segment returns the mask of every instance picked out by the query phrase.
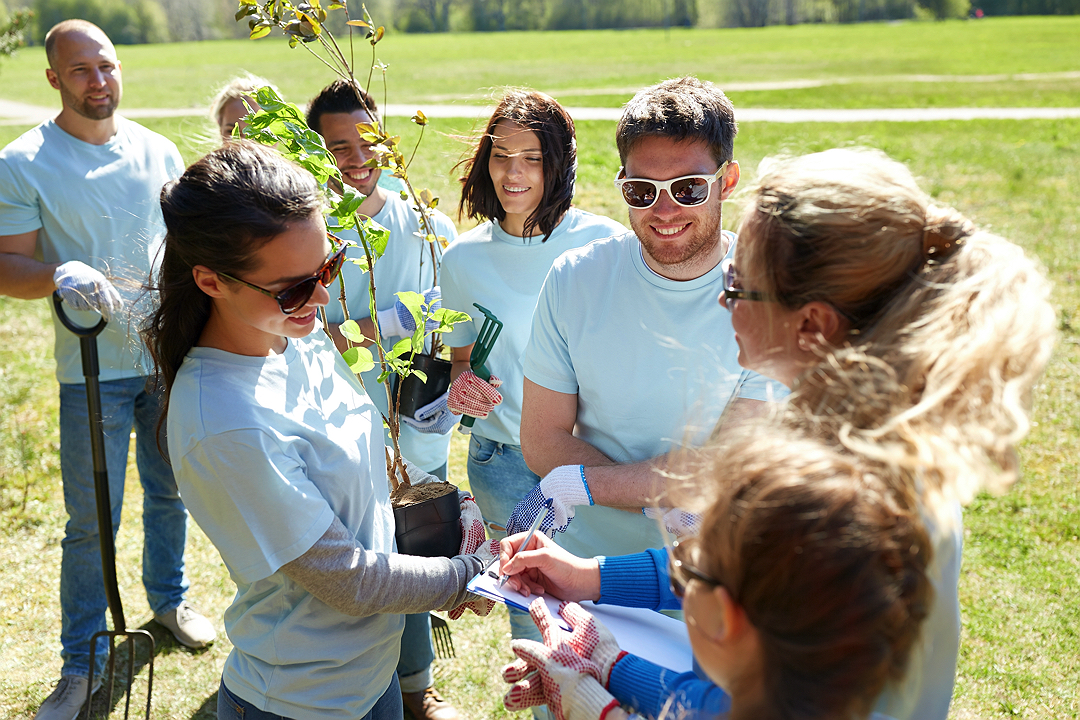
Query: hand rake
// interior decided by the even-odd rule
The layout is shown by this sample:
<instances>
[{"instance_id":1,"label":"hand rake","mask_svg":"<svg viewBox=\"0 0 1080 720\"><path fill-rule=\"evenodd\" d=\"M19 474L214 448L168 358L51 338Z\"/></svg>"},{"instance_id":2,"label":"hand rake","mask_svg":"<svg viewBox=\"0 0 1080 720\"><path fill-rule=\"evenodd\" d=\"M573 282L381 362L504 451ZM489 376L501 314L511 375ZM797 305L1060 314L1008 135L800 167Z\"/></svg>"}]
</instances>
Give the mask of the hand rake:
<instances>
[{"instance_id":1,"label":"hand rake","mask_svg":"<svg viewBox=\"0 0 1080 720\"><path fill-rule=\"evenodd\" d=\"M80 349L85 380L91 432L91 449L102 566L105 593L113 624L113 630L97 632L91 639L90 662L91 674L94 670L97 642L102 636L109 639L108 677L105 681L109 687L108 707L113 708L116 653L115 639L122 637L129 638L130 644L127 661L127 690L125 694L125 718L129 717L132 684L134 679L136 650L140 639L148 644L148 676L145 718L150 719L155 644L151 633L140 629L130 630L126 628L116 575L114 539L108 478L104 447L104 435L99 383L99 366L96 338L108 323L103 317L94 327L88 328L75 324L65 313L59 293L53 292L53 303L58 317L63 325L80 339ZM89 719L93 681L91 676L84 708L85 714L79 714Z\"/></svg>"},{"instance_id":2,"label":"hand rake","mask_svg":"<svg viewBox=\"0 0 1080 720\"><path fill-rule=\"evenodd\" d=\"M490 311L474 302L474 307L478 308L485 316L485 320L483 324L470 354L470 368L478 377L485 381L490 380L492 374L485 364L498 337L503 327L503 323ZM459 426L459 431L463 434L469 434L476 418L464 414Z\"/></svg>"},{"instance_id":3,"label":"hand rake","mask_svg":"<svg viewBox=\"0 0 1080 720\"><path fill-rule=\"evenodd\" d=\"M456 657L452 641L451 633L449 624L442 618L432 613L430 615L432 638L437 657L447 659Z\"/></svg>"}]
</instances>

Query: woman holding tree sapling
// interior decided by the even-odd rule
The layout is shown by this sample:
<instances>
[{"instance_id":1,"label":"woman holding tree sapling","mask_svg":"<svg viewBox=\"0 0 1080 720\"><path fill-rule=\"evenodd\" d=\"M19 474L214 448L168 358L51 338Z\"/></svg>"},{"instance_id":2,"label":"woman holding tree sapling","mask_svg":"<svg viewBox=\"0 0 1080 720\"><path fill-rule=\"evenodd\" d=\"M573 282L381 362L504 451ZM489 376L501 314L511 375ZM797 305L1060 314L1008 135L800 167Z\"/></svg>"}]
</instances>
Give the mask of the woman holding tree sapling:
<instances>
[{"instance_id":1,"label":"woman holding tree sapling","mask_svg":"<svg viewBox=\"0 0 1080 720\"><path fill-rule=\"evenodd\" d=\"M344 260L344 249L327 233L322 214L324 197L312 176L267 147L238 139L207 155L162 189L161 204L167 231L160 271L153 283L161 301L144 334L166 388L169 455L186 507L220 552L238 591L223 620L234 647L224 665L217 709L219 719L340 718L401 719L402 702L395 673L404 614L447 608L454 618L467 607L485 615L491 604L467 593L465 583L493 558L493 542L485 543L479 513L471 499L462 500L463 554L453 558L428 558L393 554L394 537L381 418L316 317ZM426 474L409 466L414 484Z\"/></svg>"}]
</instances>

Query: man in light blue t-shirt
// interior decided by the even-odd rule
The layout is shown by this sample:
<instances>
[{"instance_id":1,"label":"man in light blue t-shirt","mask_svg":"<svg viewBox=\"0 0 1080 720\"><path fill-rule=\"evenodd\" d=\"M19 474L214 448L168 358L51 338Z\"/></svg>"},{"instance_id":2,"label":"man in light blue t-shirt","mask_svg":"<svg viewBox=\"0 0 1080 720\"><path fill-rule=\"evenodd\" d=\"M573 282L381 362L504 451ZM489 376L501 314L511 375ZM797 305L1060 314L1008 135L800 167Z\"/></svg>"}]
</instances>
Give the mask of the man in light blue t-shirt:
<instances>
[{"instance_id":1,"label":"man in light blue t-shirt","mask_svg":"<svg viewBox=\"0 0 1080 720\"><path fill-rule=\"evenodd\" d=\"M132 305L147 280L164 231L158 200L163 183L180 176L184 166L174 143L115 114L122 92L121 67L110 39L96 26L81 20L65 20L46 34L47 79L60 93L63 108L55 118L32 129L0 151L0 287L4 295L22 299L44 298L58 290L72 319L85 327L97 323L99 313L110 321L98 339L106 459L113 502L113 529L119 525L130 434L136 432L136 459L144 495L143 580L153 614L182 644L200 648L215 639L214 625L187 605L183 558L187 518L171 469L158 450L156 428L160 411L159 394L146 388L151 366L134 328ZM91 458L91 433L78 339L58 322L54 313L55 351L60 392L60 459L67 520L60 573L62 665L60 682L35 715L38 720L73 720L90 690L97 688L108 652L105 637L96 644L96 669L88 667L92 635L106 629L106 611Z\"/></svg>"},{"instance_id":2,"label":"man in light blue t-shirt","mask_svg":"<svg viewBox=\"0 0 1080 720\"><path fill-rule=\"evenodd\" d=\"M377 317L386 349L415 331L414 318L394 294L404 291L420 292L432 303L439 301L439 288L434 287L436 254L441 254L441 247L434 247L420 236L420 219L409 203L379 184L381 170L363 166L373 155L370 143L361 138L355 125L379 120L376 102L363 90L340 79L325 88L308 104L307 119L309 126L323 136L327 148L334 156L345 183L367 197L358 210L391 232L385 253L374 265ZM441 698L435 689L431 664L434 658L428 613L406 615L398 669L403 701L418 720L455 720L461 716L452 705ZM434 416L423 423L402 416L399 440L402 455L425 472L446 480L451 430L457 420L445 407L445 393ZM355 264L347 261L340 275L345 285L350 318L358 322L365 337L374 337L374 325L369 314L369 277ZM339 302L340 286L337 281L328 289L332 300L326 307L327 324L340 351L347 347L338 329L345 317ZM379 381L379 365L362 375L363 385L382 416L388 415L388 396ZM435 234L451 239L457 236L454 224L442 213L434 210ZM362 258L361 248L351 248L346 255L351 258ZM356 240L355 230L342 233L341 238Z\"/></svg>"},{"instance_id":3,"label":"man in light blue t-shirt","mask_svg":"<svg viewBox=\"0 0 1080 720\"><path fill-rule=\"evenodd\" d=\"M565 253L552 267L538 301L526 354L521 439L526 462L543 480L513 513L507 532L526 528L549 498L554 510L540 528L567 531L560 543L576 554L587 556L625 554L664 544L655 520L643 516L642 509L662 490L664 455L680 444L701 444L727 407L729 417L758 412L773 390L766 380L739 367L736 340L728 312L717 303L723 287L723 260L733 254L735 237L721 229L721 206L739 181L739 166L732 158L736 126L731 104L720 90L689 76L642 90L626 107L615 134L622 164L618 182L633 231Z\"/></svg>"}]
</instances>

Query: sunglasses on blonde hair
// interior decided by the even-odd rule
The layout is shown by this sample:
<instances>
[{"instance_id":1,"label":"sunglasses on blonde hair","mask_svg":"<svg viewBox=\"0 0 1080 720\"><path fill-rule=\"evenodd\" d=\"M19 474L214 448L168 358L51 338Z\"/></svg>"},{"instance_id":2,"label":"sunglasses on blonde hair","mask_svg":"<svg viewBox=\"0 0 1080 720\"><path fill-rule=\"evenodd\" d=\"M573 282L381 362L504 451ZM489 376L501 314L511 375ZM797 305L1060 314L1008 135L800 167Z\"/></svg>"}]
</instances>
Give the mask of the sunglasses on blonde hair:
<instances>
[{"instance_id":1,"label":"sunglasses on blonde hair","mask_svg":"<svg viewBox=\"0 0 1080 720\"><path fill-rule=\"evenodd\" d=\"M664 189L675 203L685 207L691 207L705 203L711 195L712 186L721 178L729 163L725 162L713 175L688 175L663 181L641 178L631 178L621 177L626 169L621 167L613 184L619 189L623 199L629 207L637 209L647 209L655 203Z\"/></svg>"},{"instance_id":2,"label":"sunglasses on blonde hair","mask_svg":"<svg viewBox=\"0 0 1080 720\"><path fill-rule=\"evenodd\" d=\"M337 277L345 260L346 243L328 231L326 235L337 249L331 253L323 265L310 277L302 280L276 293L222 272L216 273L221 277L237 282L272 298L277 302L282 312L287 315L294 313L306 305L314 293L317 283L321 283L324 287L329 287Z\"/></svg>"}]
</instances>

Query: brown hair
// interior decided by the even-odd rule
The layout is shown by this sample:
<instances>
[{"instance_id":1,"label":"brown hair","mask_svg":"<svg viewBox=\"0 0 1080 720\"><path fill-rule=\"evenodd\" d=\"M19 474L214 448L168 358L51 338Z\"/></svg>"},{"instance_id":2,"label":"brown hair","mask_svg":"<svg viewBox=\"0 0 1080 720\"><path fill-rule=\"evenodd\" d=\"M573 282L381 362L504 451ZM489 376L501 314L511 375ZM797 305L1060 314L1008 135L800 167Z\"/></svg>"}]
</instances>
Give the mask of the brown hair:
<instances>
[{"instance_id":1,"label":"brown hair","mask_svg":"<svg viewBox=\"0 0 1080 720\"><path fill-rule=\"evenodd\" d=\"M803 374L793 389L789 406L816 413L822 430L883 461L898 447L884 440L892 439L908 446L899 457L936 470L923 476L918 493L925 498L938 494L966 501L984 485L1001 490L1015 479L1014 446L1029 428L1030 392L1048 360L1054 340L1054 313L1048 301L1049 286L1037 267L1017 245L979 229L957 211L935 205L904 166L873 150L836 149L797 158L769 161L750 195L741 224L736 260L746 286L766 293L791 310L816 299L830 304L851 321L847 342L823 351L822 363ZM881 401L875 404L864 400L872 395Z\"/></svg>"},{"instance_id":2,"label":"brown hair","mask_svg":"<svg viewBox=\"0 0 1080 720\"><path fill-rule=\"evenodd\" d=\"M677 143L701 141L708 145L713 158L719 166L733 159L734 140L737 130L733 106L724 93L711 82L704 82L693 76L671 79L639 91L626 105L616 128L616 138L621 164L625 166L629 154L637 143L648 137L666 137Z\"/></svg>"},{"instance_id":3,"label":"brown hair","mask_svg":"<svg viewBox=\"0 0 1080 720\"><path fill-rule=\"evenodd\" d=\"M255 254L262 246L287 229L289 223L309 219L323 210L324 197L313 177L274 150L248 140L237 140L213 151L190 166L179 179L166 184L161 191L162 214L167 229L159 269L151 287L159 303L141 334L155 363L157 379L164 383L166 411L169 394L184 358L198 340L209 317L213 301L196 285L191 269L199 265L238 277L256 266Z\"/></svg>"},{"instance_id":4,"label":"brown hair","mask_svg":"<svg viewBox=\"0 0 1080 720\"><path fill-rule=\"evenodd\" d=\"M892 493L884 476L891 471L837 446L813 440L798 431L763 425L731 433L725 440L704 450L692 482L679 489L679 506L704 512L698 536L700 569L718 581L745 612L761 639L766 708L755 708L752 717L817 719L866 716L886 682L902 678L932 600L932 587L926 573L933 549L916 510Z\"/></svg>"},{"instance_id":5,"label":"brown hair","mask_svg":"<svg viewBox=\"0 0 1080 720\"><path fill-rule=\"evenodd\" d=\"M377 105L372 97L357 83L339 79L324 88L309 102L306 112L306 120L309 127L321 135L321 120L323 115L336 113L345 114L350 114L357 111L364 111L372 120L379 121L379 115Z\"/></svg>"},{"instance_id":6,"label":"brown hair","mask_svg":"<svg viewBox=\"0 0 1080 720\"><path fill-rule=\"evenodd\" d=\"M575 128L572 118L556 100L541 92L512 89L506 92L494 111L477 143L473 156L464 161L464 175L459 179L463 185L458 214L474 219L505 220L506 214L497 197L488 168L493 142L493 133L498 122L505 119L537 134L540 141L544 184L544 191L540 203L524 223L524 235L529 238L538 228L546 241L570 207L574 192L577 163Z\"/></svg>"}]
</instances>

